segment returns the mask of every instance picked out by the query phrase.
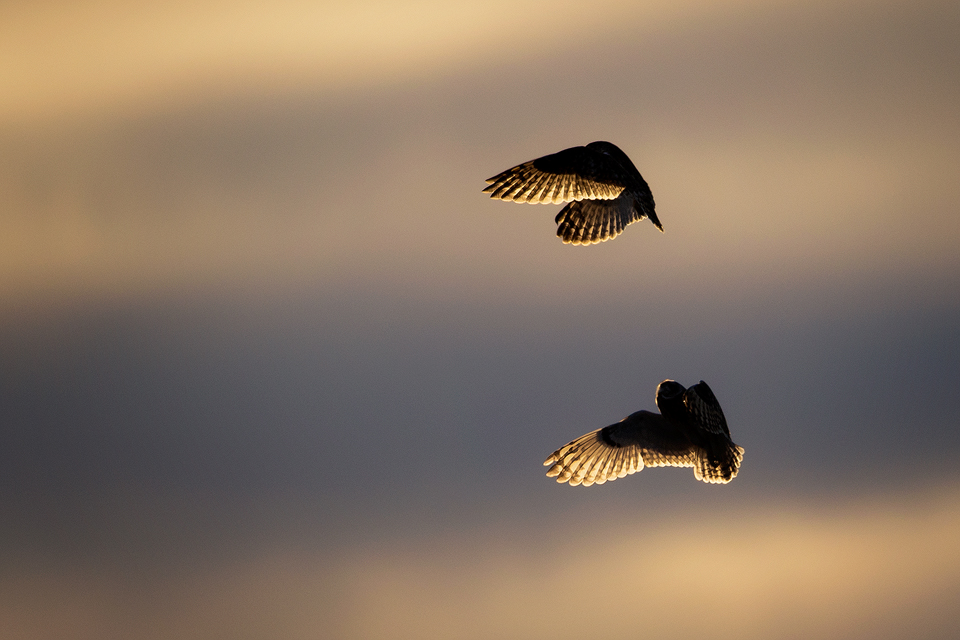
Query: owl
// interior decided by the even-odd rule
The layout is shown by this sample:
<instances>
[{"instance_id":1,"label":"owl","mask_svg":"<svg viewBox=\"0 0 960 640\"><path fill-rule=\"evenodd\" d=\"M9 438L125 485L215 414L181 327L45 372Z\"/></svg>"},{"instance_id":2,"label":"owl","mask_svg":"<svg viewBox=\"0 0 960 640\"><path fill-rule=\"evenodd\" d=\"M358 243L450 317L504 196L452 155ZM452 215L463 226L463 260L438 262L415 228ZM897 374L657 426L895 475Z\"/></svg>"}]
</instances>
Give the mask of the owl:
<instances>
[{"instance_id":1,"label":"owl","mask_svg":"<svg viewBox=\"0 0 960 640\"><path fill-rule=\"evenodd\" d=\"M545 460L544 465L549 467L546 476L556 477L557 482L588 486L614 480L639 471L646 466L693 467L696 479L709 483L726 484L737 476L744 450L732 441L721 407L709 386L703 381L687 389L674 380L664 380L657 388L656 401L660 414L643 410L633 413L617 423L583 435L557 450Z\"/></svg>"},{"instance_id":2,"label":"owl","mask_svg":"<svg viewBox=\"0 0 960 640\"><path fill-rule=\"evenodd\" d=\"M631 223L647 218L662 232L663 228L655 212L655 204L650 188L626 154L611 142L597 141L584 146L574 147L515 166L486 181L489 185L483 191L492 197L521 203L566 204L556 217L557 234L565 244L586 245L602 242L616 237Z\"/></svg>"}]
</instances>

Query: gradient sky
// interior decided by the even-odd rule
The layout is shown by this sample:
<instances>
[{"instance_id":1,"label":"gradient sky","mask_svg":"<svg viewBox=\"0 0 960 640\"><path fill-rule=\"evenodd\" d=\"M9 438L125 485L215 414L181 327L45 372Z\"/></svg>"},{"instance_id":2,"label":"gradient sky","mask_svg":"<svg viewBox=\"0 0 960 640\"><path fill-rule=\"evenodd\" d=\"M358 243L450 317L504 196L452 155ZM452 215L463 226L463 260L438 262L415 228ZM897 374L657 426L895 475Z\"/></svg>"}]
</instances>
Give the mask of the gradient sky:
<instances>
[{"instance_id":1,"label":"gradient sky","mask_svg":"<svg viewBox=\"0 0 960 640\"><path fill-rule=\"evenodd\" d=\"M960 214L960 9L955 2L488 2L103 2L0 4L0 636L24 638L633 638L637 636L747 638L945 638L960 635ZM746 456L739 477L724 487L696 483L690 469L653 469L603 486L571 489L545 478L541 460L570 439L653 404L657 383L709 381ZM557 206L522 206L485 197L484 179L525 160L594 140L612 140L630 156L652 188L665 234L643 220L612 242L590 247L565 246L554 236Z\"/></svg>"}]
</instances>

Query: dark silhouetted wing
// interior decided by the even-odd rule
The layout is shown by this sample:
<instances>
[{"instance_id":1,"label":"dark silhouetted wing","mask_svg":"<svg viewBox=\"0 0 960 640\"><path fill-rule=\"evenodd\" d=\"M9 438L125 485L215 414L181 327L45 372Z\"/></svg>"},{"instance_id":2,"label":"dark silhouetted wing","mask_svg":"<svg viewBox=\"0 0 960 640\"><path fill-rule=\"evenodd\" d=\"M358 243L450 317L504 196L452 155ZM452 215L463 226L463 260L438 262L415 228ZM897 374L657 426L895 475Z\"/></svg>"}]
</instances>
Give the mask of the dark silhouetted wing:
<instances>
[{"instance_id":1,"label":"dark silhouetted wing","mask_svg":"<svg viewBox=\"0 0 960 640\"><path fill-rule=\"evenodd\" d=\"M615 158L583 146L571 148L527 162L507 170L488 180L489 185L482 192L491 194L492 198L525 203L559 203L592 199L607 200L617 198L629 184L630 178Z\"/></svg>"},{"instance_id":2,"label":"dark silhouetted wing","mask_svg":"<svg viewBox=\"0 0 960 640\"><path fill-rule=\"evenodd\" d=\"M645 411L638 411L619 422L579 437L556 451L544 461L544 465L550 465L546 475L557 478L557 482L569 482L572 486L600 484L640 471L644 466L660 466L693 467L696 463L697 452L686 437L660 415Z\"/></svg>"},{"instance_id":3,"label":"dark silhouetted wing","mask_svg":"<svg viewBox=\"0 0 960 640\"><path fill-rule=\"evenodd\" d=\"M701 382L692 386L683 393L683 401L688 411L693 424L701 433L700 440L702 451L694 468L697 479L712 483L726 483L736 477L743 458L744 449L732 442L724 415L718 401L707 383Z\"/></svg>"},{"instance_id":4,"label":"dark silhouetted wing","mask_svg":"<svg viewBox=\"0 0 960 640\"><path fill-rule=\"evenodd\" d=\"M701 380L698 384L690 387L683 395L683 402L699 429L710 433L730 435L724 415L718 401L707 383Z\"/></svg>"}]
</instances>

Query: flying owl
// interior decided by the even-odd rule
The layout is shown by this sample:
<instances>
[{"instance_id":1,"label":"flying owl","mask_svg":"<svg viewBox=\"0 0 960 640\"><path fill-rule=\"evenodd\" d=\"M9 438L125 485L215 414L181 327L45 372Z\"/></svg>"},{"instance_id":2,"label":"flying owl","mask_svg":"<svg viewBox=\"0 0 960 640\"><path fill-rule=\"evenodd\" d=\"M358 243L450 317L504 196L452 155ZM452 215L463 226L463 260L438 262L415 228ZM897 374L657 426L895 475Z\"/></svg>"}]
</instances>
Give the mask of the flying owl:
<instances>
[{"instance_id":1,"label":"flying owl","mask_svg":"<svg viewBox=\"0 0 960 640\"><path fill-rule=\"evenodd\" d=\"M489 185L483 191L492 197L522 203L567 204L556 217L557 234L565 244L586 245L602 242L617 236L630 224L646 217L662 232L663 228L655 212L655 204L650 188L626 154L611 142L597 141L584 146L574 147L515 166L486 181Z\"/></svg>"},{"instance_id":2,"label":"flying owl","mask_svg":"<svg viewBox=\"0 0 960 640\"><path fill-rule=\"evenodd\" d=\"M693 467L696 479L709 483L728 483L737 475L745 450L732 442L721 406L705 381L688 388L675 381L666 379L657 387L656 402L661 414L643 410L633 413L619 422L579 437L556 451L545 460L544 465L550 465L546 475L557 478L557 482L588 486L615 480L642 470L646 466Z\"/></svg>"}]
</instances>

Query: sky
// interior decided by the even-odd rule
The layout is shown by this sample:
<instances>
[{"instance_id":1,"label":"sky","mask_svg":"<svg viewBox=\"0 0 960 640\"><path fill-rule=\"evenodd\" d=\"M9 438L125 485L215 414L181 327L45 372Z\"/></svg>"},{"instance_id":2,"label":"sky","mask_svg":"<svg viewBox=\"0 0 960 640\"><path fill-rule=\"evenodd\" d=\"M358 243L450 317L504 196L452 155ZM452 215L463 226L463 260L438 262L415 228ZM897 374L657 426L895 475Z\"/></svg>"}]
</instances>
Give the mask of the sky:
<instances>
[{"instance_id":1,"label":"sky","mask_svg":"<svg viewBox=\"0 0 960 640\"><path fill-rule=\"evenodd\" d=\"M960 7L951 2L844 1L502 2L41 2L0 5L0 637L29 638L608 638L713 636L720 638L950 638L960 633L960 393L960 82ZM654 405L655 386L665 378L710 384L745 455L738 478L721 487L696 482L690 469L650 469L602 486L570 488L545 477L542 459L572 438ZM485 179L525 160L596 140L609 140L627 152L652 188L664 234L642 220L613 241L587 247L564 246L555 236L556 205L517 205L484 196Z\"/></svg>"}]
</instances>

